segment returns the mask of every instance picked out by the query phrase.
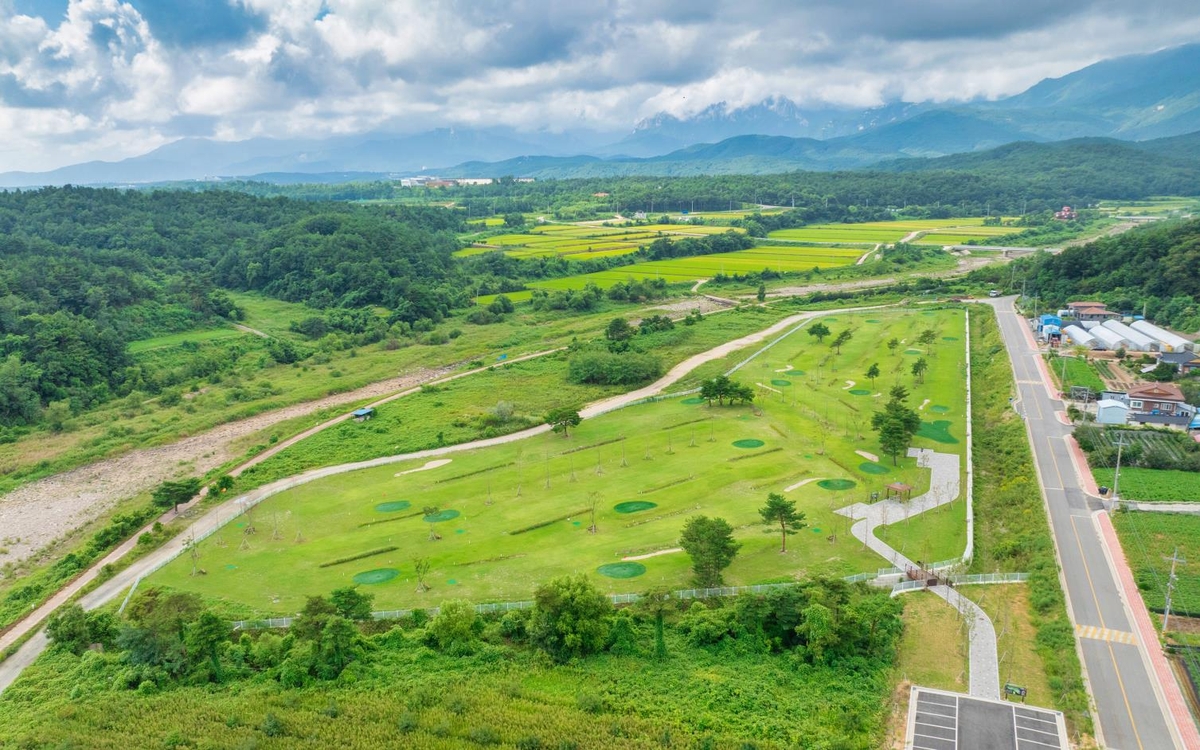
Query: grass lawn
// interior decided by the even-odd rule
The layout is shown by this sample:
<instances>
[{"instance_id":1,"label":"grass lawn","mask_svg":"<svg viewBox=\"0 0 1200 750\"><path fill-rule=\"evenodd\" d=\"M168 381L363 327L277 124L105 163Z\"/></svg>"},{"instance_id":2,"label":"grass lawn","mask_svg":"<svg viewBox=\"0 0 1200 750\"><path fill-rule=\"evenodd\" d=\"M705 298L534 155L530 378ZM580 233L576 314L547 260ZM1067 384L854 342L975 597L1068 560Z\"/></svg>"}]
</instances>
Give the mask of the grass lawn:
<instances>
[{"instance_id":1,"label":"grass lawn","mask_svg":"<svg viewBox=\"0 0 1200 750\"><path fill-rule=\"evenodd\" d=\"M276 337L303 339L301 335L290 332L289 325L320 313L304 304L281 301L255 292L242 292L226 291L234 303L244 311L245 317L242 324Z\"/></svg>"},{"instance_id":2,"label":"grass lawn","mask_svg":"<svg viewBox=\"0 0 1200 750\"><path fill-rule=\"evenodd\" d=\"M885 312L843 313L826 319L835 332L848 325L858 333L838 356L800 330L775 345L765 370L758 359L734 378L760 386L755 407L711 407L686 397L635 406L584 422L566 439L552 433L482 450L451 454L452 463L430 470L399 474L423 466L423 460L374 468L311 482L268 500L254 512L255 535L244 535L246 518L200 544L200 564L208 575L191 577L191 560L182 557L154 576L154 582L236 601L264 612L295 612L305 596L353 583L355 574L393 568L397 577L370 587L379 608L431 605L451 596L483 601L524 599L537 581L566 572L586 572L611 592L640 591L652 585L685 586L690 564L685 554L670 552L637 561L646 569L631 578L610 578L596 572L601 565L674 548L685 519L699 513L727 518L744 547L725 577L733 584L792 579L815 574L846 575L879 567L880 559L849 538L845 520L832 510L863 499L889 481L902 480L924 492L929 474L904 457L897 468L875 464L855 451L879 452L867 424L882 391L895 380L912 388L915 405L927 398L943 407L949 435L963 436L962 346L952 334L961 333L962 312L945 310L926 313ZM779 538L761 525L757 509L772 491L785 492L808 514L809 527L788 541L788 554L779 554ZM914 385L904 366L912 357L879 355L879 341L894 335L911 341L917 331L933 326L940 332L924 385ZM408 429L429 430L454 421L429 410L412 412L403 400L393 407ZM474 396L477 410L520 393L527 385L516 376ZM884 372L877 389L851 395L849 379L878 359ZM319 451L330 465L348 459L352 440L332 434ZM417 557L430 557L432 593L417 595L412 561ZM917 439L917 446L962 453L963 444ZM398 548L343 564L319 565L388 546ZM446 511L446 519L428 525L422 518L426 505ZM850 479L854 488L827 490L815 480ZM589 534L589 503L595 498L598 534ZM539 380L533 391L559 390L563 385ZM369 434L378 420L346 427ZM619 503L653 503L631 513ZM965 538L961 529L955 545L960 554ZM430 393L430 410L442 393ZM429 541L431 525L442 539Z\"/></svg>"},{"instance_id":3,"label":"grass lawn","mask_svg":"<svg viewBox=\"0 0 1200 750\"><path fill-rule=\"evenodd\" d=\"M976 603L989 615L996 632L1001 684L1009 682L1028 688L1027 701L1032 705L1053 706L1056 698L1051 689L1044 662L1037 652L1037 638L1029 596L1028 584L990 584L958 587L958 591Z\"/></svg>"},{"instance_id":4,"label":"grass lawn","mask_svg":"<svg viewBox=\"0 0 1200 750\"><path fill-rule=\"evenodd\" d=\"M1163 612L1171 563L1168 559L1177 548L1180 557L1190 561L1200 560L1200 516L1151 512L1130 511L1115 514L1113 520L1126 556L1133 571L1146 606L1153 611ZM1176 567L1177 581L1173 596L1172 611L1200 618L1200 568L1194 563Z\"/></svg>"},{"instance_id":5,"label":"grass lawn","mask_svg":"<svg viewBox=\"0 0 1200 750\"><path fill-rule=\"evenodd\" d=\"M966 500L961 499L928 512L907 518L889 519L889 525L872 530L877 537L910 559L927 563L943 561L961 557L965 547Z\"/></svg>"},{"instance_id":6,"label":"grass lawn","mask_svg":"<svg viewBox=\"0 0 1200 750\"><path fill-rule=\"evenodd\" d=\"M1119 494L1121 499L1145 501L1174 502L1200 502L1200 473L1178 470L1135 468L1122 468L1120 476ZM1099 485L1113 487L1114 470L1110 468L1093 468L1093 475Z\"/></svg>"},{"instance_id":7,"label":"grass lawn","mask_svg":"<svg viewBox=\"0 0 1200 750\"><path fill-rule=\"evenodd\" d=\"M131 355L136 355L151 351L177 347L187 342L196 343L211 341L217 341L241 337L249 334L232 328L210 328L172 334L129 342L128 351Z\"/></svg>"},{"instance_id":8,"label":"grass lawn","mask_svg":"<svg viewBox=\"0 0 1200 750\"><path fill-rule=\"evenodd\" d=\"M927 590L903 595L905 608L903 616L904 630L898 654L897 672L899 679L923 686L951 691L966 692L968 687L969 662L965 633L958 612L942 599Z\"/></svg>"}]
</instances>

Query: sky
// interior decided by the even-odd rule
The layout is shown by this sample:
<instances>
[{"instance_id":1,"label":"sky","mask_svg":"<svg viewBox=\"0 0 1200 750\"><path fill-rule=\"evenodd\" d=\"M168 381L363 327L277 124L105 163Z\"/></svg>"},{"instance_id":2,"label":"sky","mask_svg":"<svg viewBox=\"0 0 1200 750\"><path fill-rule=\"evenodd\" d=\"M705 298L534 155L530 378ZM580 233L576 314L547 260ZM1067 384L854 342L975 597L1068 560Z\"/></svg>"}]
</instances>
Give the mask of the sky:
<instances>
[{"instance_id":1,"label":"sky","mask_svg":"<svg viewBox=\"0 0 1200 750\"><path fill-rule=\"evenodd\" d=\"M90 159L119 160L192 135L233 141L251 138L319 138L375 131L410 133L441 127L508 126L524 131L628 133L638 120L662 112L685 118L717 102L743 107L777 95L806 106L868 107L894 101L947 101L1002 97L1108 57L1200 41L1200 4L1192 0L1075 0L1063 3L1020 0L508 0L0 0L0 171L49 169Z\"/></svg>"}]
</instances>

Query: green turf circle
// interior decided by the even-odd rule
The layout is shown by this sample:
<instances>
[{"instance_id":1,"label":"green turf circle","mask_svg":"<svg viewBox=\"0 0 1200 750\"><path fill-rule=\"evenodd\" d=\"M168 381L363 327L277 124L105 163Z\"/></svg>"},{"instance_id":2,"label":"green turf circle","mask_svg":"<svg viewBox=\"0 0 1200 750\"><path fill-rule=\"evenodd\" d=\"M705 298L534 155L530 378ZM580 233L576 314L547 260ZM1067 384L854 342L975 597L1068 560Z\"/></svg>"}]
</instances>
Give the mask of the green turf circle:
<instances>
[{"instance_id":1,"label":"green turf circle","mask_svg":"<svg viewBox=\"0 0 1200 750\"><path fill-rule=\"evenodd\" d=\"M695 405L704 403L705 399L701 397L690 397L682 400L680 403L686 405Z\"/></svg>"},{"instance_id":2,"label":"green turf circle","mask_svg":"<svg viewBox=\"0 0 1200 750\"><path fill-rule=\"evenodd\" d=\"M845 490L852 489L858 485L855 481L847 479L826 479L816 482L818 486L824 489L836 491L839 490Z\"/></svg>"},{"instance_id":3,"label":"green turf circle","mask_svg":"<svg viewBox=\"0 0 1200 750\"><path fill-rule=\"evenodd\" d=\"M805 375L805 371L797 369L792 369L782 373L790 376L801 376Z\"/></svg>"},{"instance_id":4,"label":"green turf circle","mask_svg":"<svg viewBox=\"0 0 1200 750\"><path fill-rule=\"evenodd\" d=\"M634 562L619 562L601 565L597 569L597 573L607 577L619 579L625 579L637 577L643 575L646 571L646 567L640 563Z\"/></svg>"},{"instance_id":5,"label":"green turf circle","mask_svg":"<svg viewBox=\"0 0 1200 750\"><path fill-rule=\"evenodd\" d=\"M427 523L435 523L450 520L459 517L460 513L458 510L450 509L444 509L435 514L424 516L423 521Z\"/></svg>"},{"instance_id":6,"label":"green turf circle","mask_svg":"<svg viewBox=\"0 0 1200 750\"><path fill-rule=\"evenodd\" d=\"M639 512L652 509L658 506L656 503L647 501L626 501L618 504L614 506L614 510L618 513L627 514Z\"/></svg>"},{"instance_id":7,"label":"green turf circle","mask_svg":"<svg viewBox=\"0 0 1200 750\"><path fill-rule=\"evenodd\" d=\"M876 319L868 319L864 321L867 323L876 324L880 322L880 320Z\"/></svg>"},{"instance_id":8,"label":"green turf circle","mask_svg":"<svg viewBox=\"0 0 1200 750\"><path fill-rule=\"evenodd\" d=\"M733 441L732 445L736 447L746 449L762 447L765 443L762 440L750 438L746 438Z\"/></svg>"},{"instance_id":9,"label":"green turf circle","mask_svg":"<svg viewBox=\"0 0 1200 750\"><path fill-rule=\"evenodd\" d=\"M859 470L867 474L872 474L879 475L888 473L889 469L886 467L876 463L870 462L864 462L859 465Z\"/></svg>"},{"instance_id":10,"label":"green turf circle","mask_svg":"<svg viewBox=\"0 0 1200 750\"><path fill-rule=\"evenodd\" d=\"M382 513L390 513L405 510L411 507L411 503L408 501L390 501L374 505L374 511Z\"/></svg>"},{"instance_id":11,"label":"green turf circle","mask_svg":"<svg viewBox=\"0 0 1200 750\"><path fill-rule=\"evenodd\" d=\"M919 355L924 353L920 350L916 349L906 349L903 353L907 355Z\"/></svg>"},{"instance_id":12,"label":"green turf circle","mask_svg":"<svg viewBox=\"0 0 1200 750\"><path fill-rule=\"evenodd\" d=\"M771 384L775 386L789 386L793 383L790 381L782 379L771 379Z\"/></svg>"},{"instance_id":13,"label":"green turf circle","mask_svg":"<svg viewBox=\"0 0 1200 750\"><path fill-rule=\"evenodd\" d=\"M949 433L951 422L947 420L939 420L932 422L923 422L915 435L940 443L949 444L955 444L960 441Z\"/></svg>"},{"instance_id":14,"label":"green turf circle","mask_svg":"<svg viewBox=\"0 0 1200 750\"><path fill-rule=\"evenodd\" d=\"M932 405L929 410L934 413L939 414L945 414L951 411L950 407L943 405Z\"/></svg>"},{"instance_id":15,"label":"green turf circle","mask_svg":"<svg viewBox=\"0 0 1200 750\"><path fill-rule=\"evenodd\" d=\"M856 388L848 391L849 394L857 396L861 396L870 395L871 391L868 389L860 389Z\"/></svg>"},{"instance_id":16,"label":"green turf circle","mask_svg":"<svg viewBox=\"0 0 1200 750\"><path fill-rule=\"evenodd\" d=\"M353 576L353 583L369 585L384 583L395 578L399 575L399 570L392 568L379 568L358 573Z\"/></svg>"}]
</instances>

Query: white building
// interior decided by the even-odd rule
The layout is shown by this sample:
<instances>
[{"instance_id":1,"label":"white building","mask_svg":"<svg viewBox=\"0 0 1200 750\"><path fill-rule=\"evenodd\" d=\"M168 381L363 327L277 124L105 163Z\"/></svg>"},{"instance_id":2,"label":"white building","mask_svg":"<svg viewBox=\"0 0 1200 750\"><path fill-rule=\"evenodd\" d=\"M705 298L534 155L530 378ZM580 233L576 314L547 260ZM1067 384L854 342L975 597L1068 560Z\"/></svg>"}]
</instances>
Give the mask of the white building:
<instances>
[{"instance_id":1,"label":"white building","mask_svg":"<svg viewBox=\"0 0 1200 750\"><path fill-rule=\"evenodd\" d=\"M1162 343L1162 351L1169 352L1194 351L1195 347L1194 343L1174 333L1143 320L1137 320L1130 325L1133 329L1157 340Z\"/></svg>"},{"instance_id":2,"label":"white building","mask_svg":"<svg viewBox=\"0 0 1200 750\"><path fill-rule=\"evenodd\" d=\"M1062 328L1062 334L1074 344L1084 346L1090 349L1102 349L1103 345L1099 343L1093 335L1080 327L1075 325L1067 325Z\"/></svg>"},{"instance_id":3,"label":"white building","mask_svg":"<svg viewBox=\"0 0 1200 750\"><path fill-rule=\"evenodd\" d=\"M1159 342L1155 339L1131 328L1123 323L1115 320L1104 321L1103 326L1113 331L1129 342L1127 349L1143 352L1157 352L1160 348Z\"/></svg>"},{"instance_id":4,"label":"white building","mask_svg":"<svg viewBox=\"0 0 1200 750\"><path fill-rule=\"evenodd\" d=\"M1112 351L1119 349L1130 349L1130 342L1111 329L1102 325L1097 325L1087 331L1103 346L1100 347Z\"/></svg>"},{"instance_id":5,"label":"white building","mask_svg":"<svg viewBox=\"0 0 1200 750\"><path fill-rule=\"evenodd\" d=\"M1096 421L1101 424L1126 424L1128 420L1128 415L1130 407L1126 404L1115 400L1105 399L1097 402L1097 412Z\"/></svg>"}]
</instances>

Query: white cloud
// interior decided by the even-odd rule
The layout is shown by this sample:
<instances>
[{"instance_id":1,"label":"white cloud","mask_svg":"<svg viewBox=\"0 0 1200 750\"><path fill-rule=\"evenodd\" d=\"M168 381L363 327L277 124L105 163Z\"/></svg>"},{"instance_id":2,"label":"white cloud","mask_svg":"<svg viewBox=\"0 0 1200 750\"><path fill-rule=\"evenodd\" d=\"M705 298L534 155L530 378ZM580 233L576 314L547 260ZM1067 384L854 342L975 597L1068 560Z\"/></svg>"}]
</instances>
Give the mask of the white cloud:
<instances>
[{"instance_id":1,"label":"white cloud","mask_svg":"<svg viewBox=\"0 0 1200 750\"><path fill-rule=\"evenodd\" d=\"M809 0L605 0L589 3L523 0L226 0L261 21L202 45L163 44L137 8L141 0L70 0L65 18L45 19L17 15L0 0L0 121L8 138L0 150L0 169L52 167L84 158L134 154L176 136L182 128L228 140L254 136L318 136L387 127L414 130L450 124L503 124L530 129L592 128L625 131L638 119L663 111L685 117L721 101L738 108L772 96L788 96L803 105L871 106L896 98L939 101L1011 95L1048 76L1062 75L1101 58L1200 39L1200 10L1185 0L1158 0L1135 7L1113 0L1077 3L1048 12L1038 0L996 2L941 0L897 9L894 0Z\"/></svg>"}]
</instances>

